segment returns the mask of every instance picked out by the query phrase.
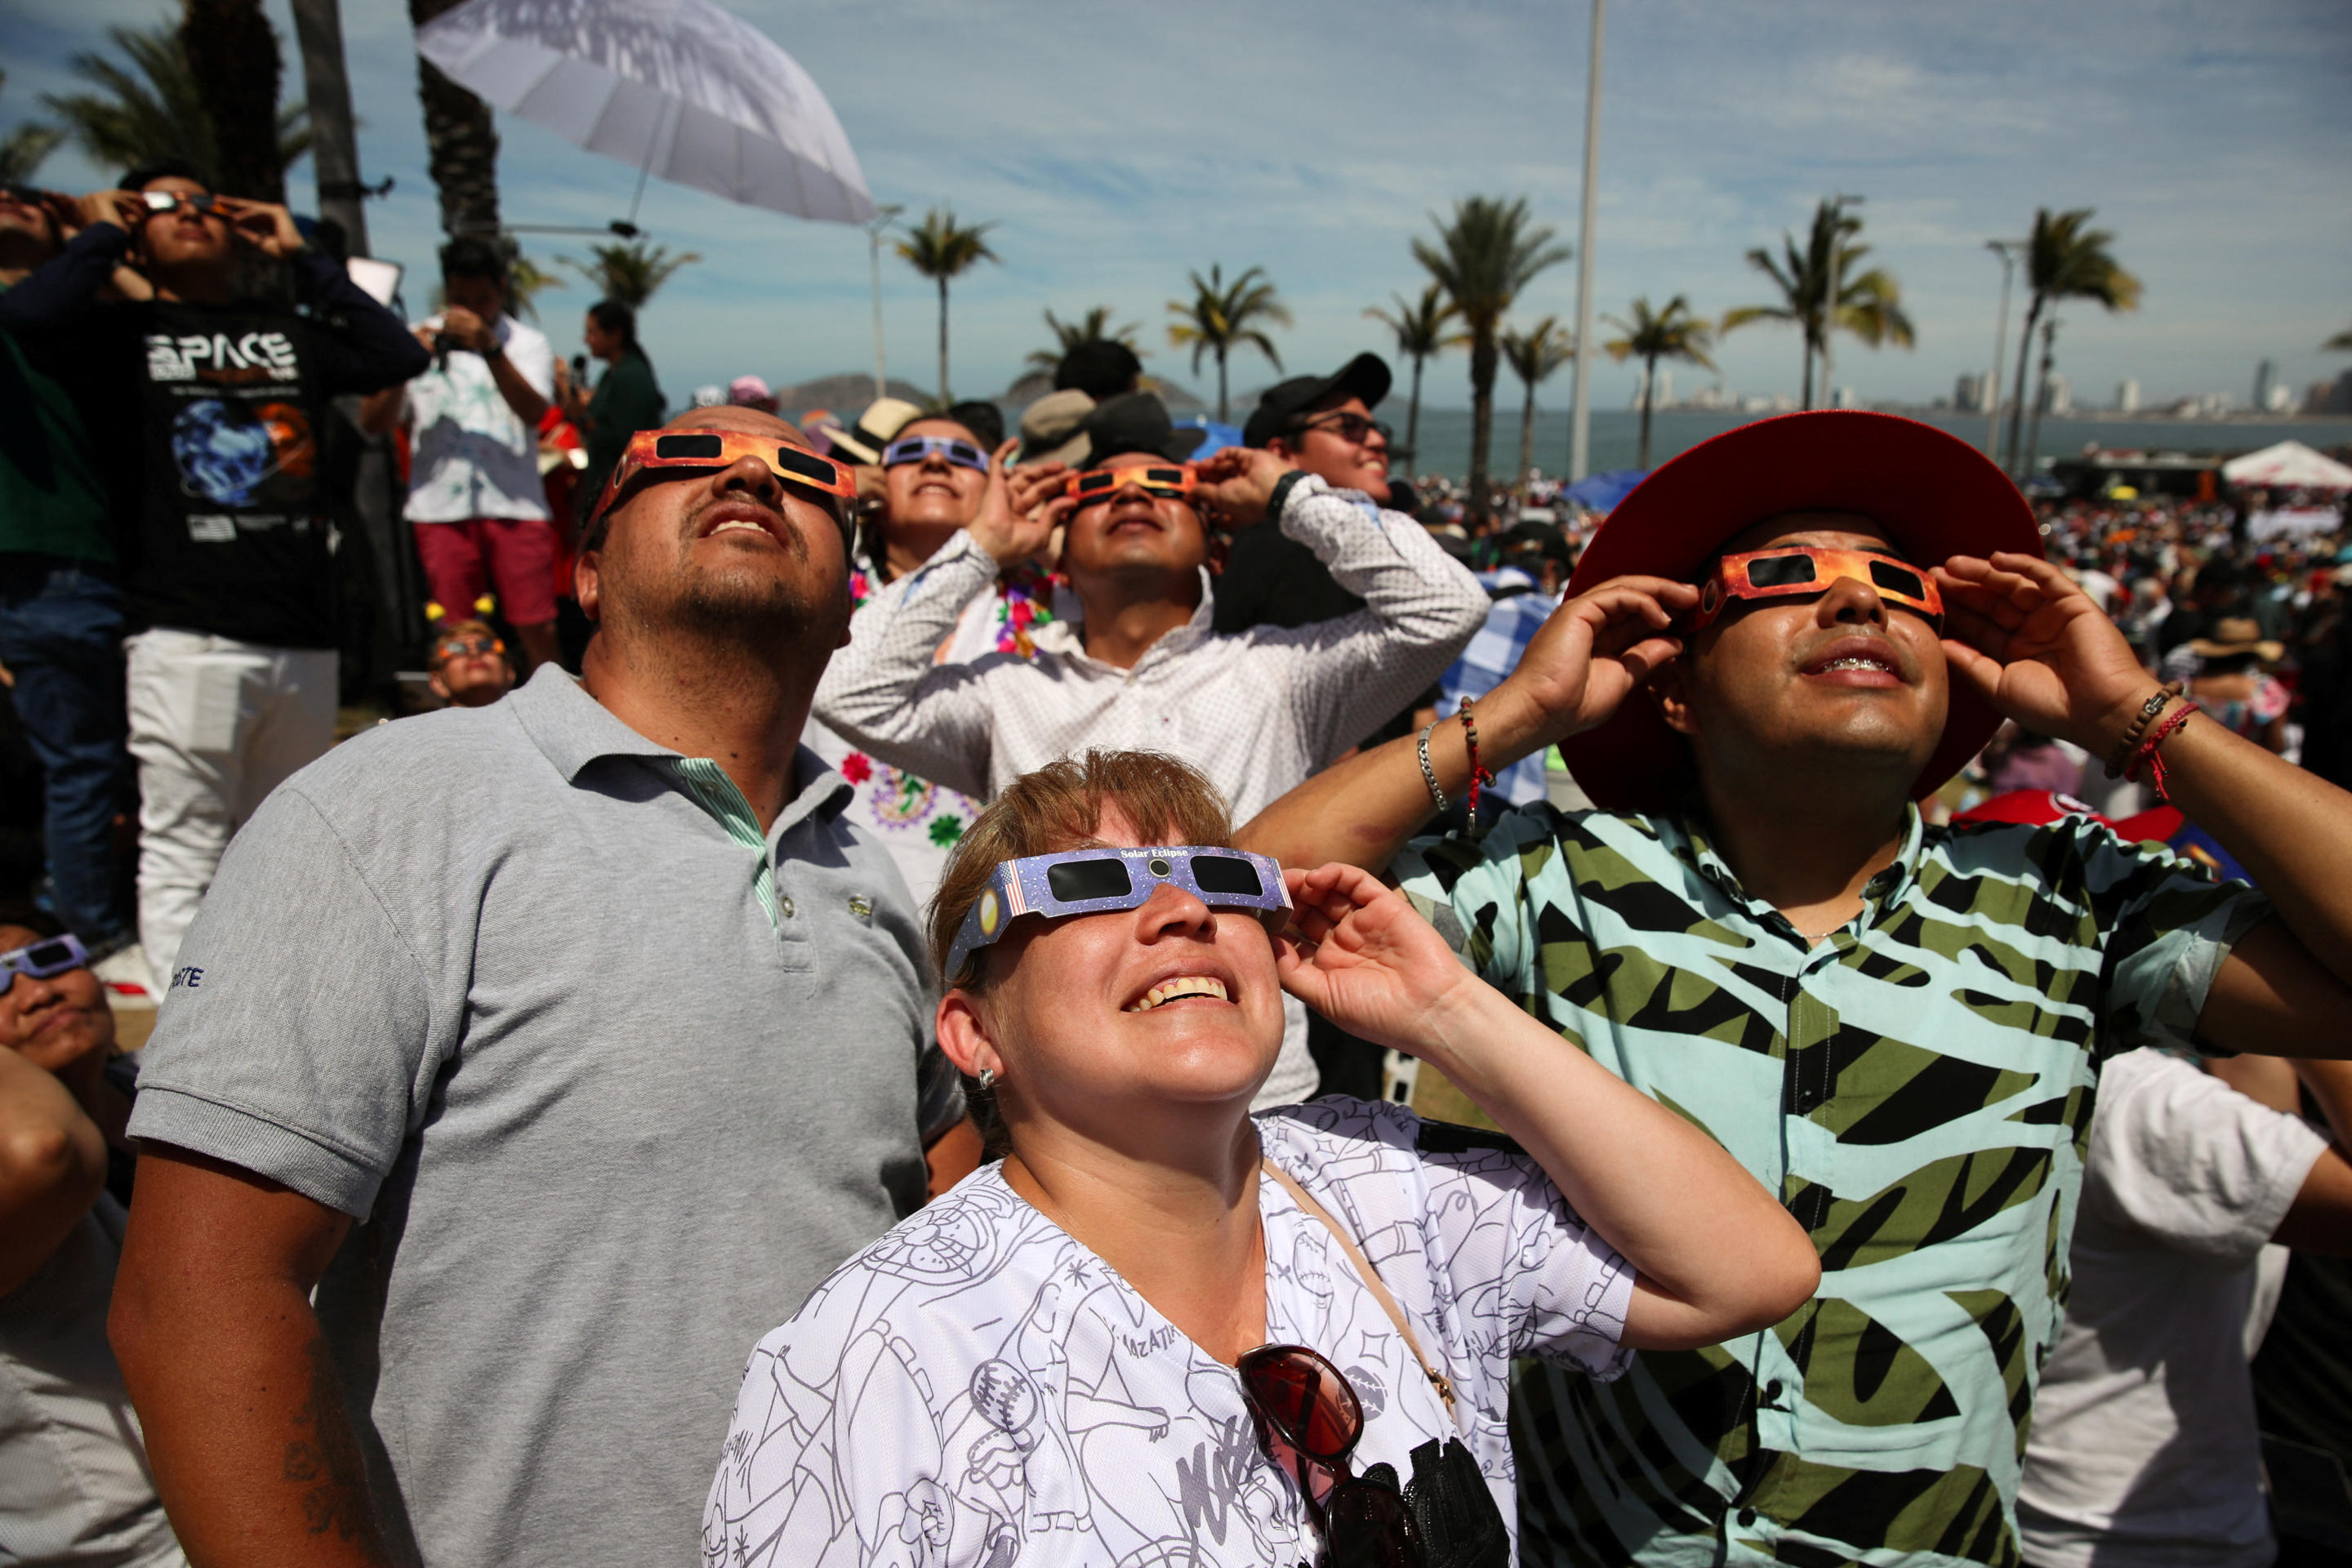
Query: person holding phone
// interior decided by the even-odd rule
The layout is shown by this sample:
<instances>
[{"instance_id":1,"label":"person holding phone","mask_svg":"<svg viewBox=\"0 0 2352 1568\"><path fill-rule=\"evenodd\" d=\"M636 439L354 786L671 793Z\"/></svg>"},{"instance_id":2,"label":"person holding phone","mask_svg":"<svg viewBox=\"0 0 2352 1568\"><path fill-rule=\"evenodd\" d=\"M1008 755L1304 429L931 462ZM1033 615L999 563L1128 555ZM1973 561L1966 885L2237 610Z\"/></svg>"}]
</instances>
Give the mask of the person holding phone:
<instances>
[{"instance_id":1,"label":"person holding phone","mask_svg":"<svg viewBox=\"0 0 2352 1568\"><path fill-rule=\"evenodd\" d=\"M424 372L431 357L395 315L358 287L333 258L309 249L284 205L216 195L192 164L163 160L130 171L117 187L81 199L82 232L0 299L0 328L60 335L72 342L84 408L107 411L92 437L135 456L121 465L110 497L128 641L129 749L138 763L142 794L139 931L159 989L167 989L179 945L230 837L272 788L332 743L341 627L316 437L329 398L394 386ZM310 311L238 294L247 257L284 263ZM127 258L153 287L152 300L110 301L100 291Z\"/></svg>"}]
</instances>

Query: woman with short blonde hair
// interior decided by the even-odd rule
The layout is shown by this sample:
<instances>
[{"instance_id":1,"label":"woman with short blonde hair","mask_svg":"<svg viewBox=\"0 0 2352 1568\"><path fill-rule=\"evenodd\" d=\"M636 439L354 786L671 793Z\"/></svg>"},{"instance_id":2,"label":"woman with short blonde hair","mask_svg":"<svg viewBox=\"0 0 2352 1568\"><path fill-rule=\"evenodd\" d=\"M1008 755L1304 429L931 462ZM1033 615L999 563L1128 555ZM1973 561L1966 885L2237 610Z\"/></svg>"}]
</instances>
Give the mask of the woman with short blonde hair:
<instances>
[{"instance_id":1,"label":"woman with short blonde hair","mask_svg":"<svg viewBox=\"0 0 2352 1568\"><path fill-rule=\"evenodd\" d=\"M808 1563L1226 1564L1507 1564L1515 1486L1505 1415L1512 1359L1534 1354L1614 1377L1635 1348L1708 1345L1780 1320L1811 1294L1819 1265L1802 1228L1720 1149L1479 982L1402 896L1352 867L1289 871L1233 848L1224 804L1195 770L1153 752L1090 752L1021 778L973 824L940 885L929 931L945 985L937 1025L1003 1154L848 1262L755 1350L705 1516L706 1562L763 1568ZM1283 988L1356 1033L1412 1053L1453 1077L1504 1132L1423 1121L1405 1108L1334 1097L1250 1116L1248 1106L1281 1045Z\"/></svg>"}]
</instances>

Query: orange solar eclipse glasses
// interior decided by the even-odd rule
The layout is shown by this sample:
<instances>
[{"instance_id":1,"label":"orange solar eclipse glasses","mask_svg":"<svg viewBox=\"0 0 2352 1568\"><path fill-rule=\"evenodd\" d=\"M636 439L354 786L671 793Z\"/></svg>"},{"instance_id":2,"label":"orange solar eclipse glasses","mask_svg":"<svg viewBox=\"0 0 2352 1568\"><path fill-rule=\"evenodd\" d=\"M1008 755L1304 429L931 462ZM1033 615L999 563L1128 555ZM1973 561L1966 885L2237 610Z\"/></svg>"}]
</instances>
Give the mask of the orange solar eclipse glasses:
<instances>
[{"instance_id":1,"label":"orange solar eclipse glasses","mask_svg":"<svg viewBox=\"0 0 2352 1568\"><path fill-rule=\"evenodd\" d=\"M809 498L833 516L847 539L853 528L858 494L854 471L831 458L781 442L770 436L731 430L646 431L633 435L589 518L592 522L611 508L627 485L645 472L666 469L718 470L748 457L759 460L789 489L816 492Z\"/></svg>"},{"instance_id":2,"label":"orange solar eclipse glasses","mask_svg":"<svg viewBox=\"0 0 2352 1568\"><path fill-rule=\"evenodd\" d=\"M1131 484L1155 499L1190 500L1196 487L1196 474L1192 465L1173 463L1088 469L1070 478L1066 493L1077 499L1082 507L1107 500L1120 489Z\"/></svg>"},{"instance_id":3,"label":"orange solar eclipse glasses","mask_svg":"<svg viewBox=\"0 0 2352 1568\"><path fill-rule=\"evenodd\" d=\"M1701 586L1700 602L1689 616L1688 628L1695 632L1712 623L1736 600L1819 595L1841 579L1851 579L1868 584L1884 601L1912 610L1940 625L1945 609L1933 577L1916 567L1892 556L1864 551L1798 546L1723 556Z\"/></svg>"}]
</instances>

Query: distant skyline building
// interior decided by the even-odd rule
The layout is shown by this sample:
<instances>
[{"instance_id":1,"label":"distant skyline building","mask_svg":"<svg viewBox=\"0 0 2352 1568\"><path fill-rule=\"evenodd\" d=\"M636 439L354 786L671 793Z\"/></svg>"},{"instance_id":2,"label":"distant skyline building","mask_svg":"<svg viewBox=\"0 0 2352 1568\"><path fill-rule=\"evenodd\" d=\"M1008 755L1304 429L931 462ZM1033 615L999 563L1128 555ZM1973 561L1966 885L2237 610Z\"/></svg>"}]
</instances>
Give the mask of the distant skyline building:
<instances>
[{"instance_id":1,"label":"distant skyline building","mask_svg":"<svg viewBox=\"0 0 2352 1568\"><path fill-rule=\"evenodd\" d=\"M1953 405L1957 411L1966 413L1980 413L1986 411L1984 388L1988 378L1980 373L1963 373L1956 378Z\"/></svg>"},{"instance_id":2,"label":"distant skyline building","mask_svg":"<svg viewBox=\"0 0 2352 1568\"><path fill-rule=\"evenodd\" d=\"M2274 360L2264 358L2258 362L2254 376L2251 407L2256 410L2268 409L2271 405L2272 390L2276 382L2276 365Z\"/></svg>"},{"instance_id":3,"label":"distant skyline building","mask_svg":"<svg viewBox=\"0 0 2352 1568\"><path fill-rule=\"evenodd\" d=\"M2114 406L2119 414L2137 414L2141 409L2141 388L2137 379L2127 378L2118 382Z\"/></svg>"},{"instance_id":4,"label":"distant skyline building","mask_svg":"<svg viewBox=\"0 0 2352 1568\"><path fill-rule=\"evenodd\" d=\"M2042 411L2051 416L2063 417L2073 414L2073 405L2070 382L2063 373L2053 371L2048 374L2042 386Z\"/></svg>"}]
</instances>

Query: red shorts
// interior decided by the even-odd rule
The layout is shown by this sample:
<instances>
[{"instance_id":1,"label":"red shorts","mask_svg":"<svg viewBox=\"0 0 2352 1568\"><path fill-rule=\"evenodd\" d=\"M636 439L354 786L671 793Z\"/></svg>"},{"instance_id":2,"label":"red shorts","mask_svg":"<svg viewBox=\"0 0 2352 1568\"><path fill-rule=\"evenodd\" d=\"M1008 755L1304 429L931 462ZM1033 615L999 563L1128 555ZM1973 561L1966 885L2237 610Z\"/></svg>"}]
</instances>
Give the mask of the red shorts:
<instances>
[{"instance_id":1,"label":"red shorts","mask_svg":"<svg viewBox=\"0 0 2352 1568\"><path fill-rule=\"evenodd\" d=\"M457 522L414 522L412 527L430 596L454 620L474 616L473 605L493 580L505 621L518 628L552 623L557 616L553 575L559 543L551 522L545 519L474 519Z\"/></svg>"}]
</instances>

